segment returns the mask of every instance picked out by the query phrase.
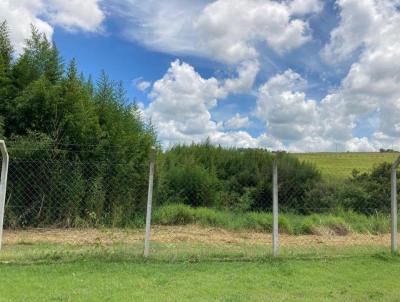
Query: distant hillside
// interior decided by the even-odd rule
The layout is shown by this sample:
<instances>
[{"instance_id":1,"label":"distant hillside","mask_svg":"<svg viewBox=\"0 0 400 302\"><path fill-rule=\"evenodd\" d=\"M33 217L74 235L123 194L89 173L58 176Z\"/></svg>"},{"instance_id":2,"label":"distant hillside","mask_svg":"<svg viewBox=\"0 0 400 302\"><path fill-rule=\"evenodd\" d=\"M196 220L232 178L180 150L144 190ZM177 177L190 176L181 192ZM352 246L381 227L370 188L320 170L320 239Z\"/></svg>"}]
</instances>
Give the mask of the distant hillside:
<instances>
[{"instance_id":1,"label":"distant hillside","mask_svg":"<svg viewBox=\"0 0 400 302\"><path fill-rule=\"evenodd\" d=\"M395 152L381 153L376 152L354 153L346 152L348 153L342 153L327 152L323 153L312 153L294 154L298 159L310 162L315 164L325 177L333 177L337 178L349 177L354 169L364 172L369 171L376 165L383 162L393 162L400 154Z\"/></svg>"}]
</instances>

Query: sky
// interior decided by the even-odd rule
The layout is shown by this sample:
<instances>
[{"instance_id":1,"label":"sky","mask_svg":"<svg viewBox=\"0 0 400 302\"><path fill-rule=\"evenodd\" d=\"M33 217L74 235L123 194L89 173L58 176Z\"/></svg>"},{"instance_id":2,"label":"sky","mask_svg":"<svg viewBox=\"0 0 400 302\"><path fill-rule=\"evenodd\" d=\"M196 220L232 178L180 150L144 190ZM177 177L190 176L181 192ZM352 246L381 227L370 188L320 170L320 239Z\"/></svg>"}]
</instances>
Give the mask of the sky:
<instances>
[{"instance_id":1,"label":"sky","mask_svg":"<svg viewBox=\"0 0 400 302\"><path fill-rule=\"evenodd\" d=\"M151 121L157 130L159 140L165 148L181 143L201 142L208 138L214 143L229 147L255 147L296 152L339 151L376 151L382 148L400 149L400 30L400 0L171 0L167 1L157 0L0 0L0 20L6 20L10 30L10 36L17 54L22 51L25 39L30 35L30 24L34 25L56 44L66 62L75 57L81 71L96 78L103 69L114 79L124 82L130 102L138 102L144 119Z\"/></svg>"}]
</instances>

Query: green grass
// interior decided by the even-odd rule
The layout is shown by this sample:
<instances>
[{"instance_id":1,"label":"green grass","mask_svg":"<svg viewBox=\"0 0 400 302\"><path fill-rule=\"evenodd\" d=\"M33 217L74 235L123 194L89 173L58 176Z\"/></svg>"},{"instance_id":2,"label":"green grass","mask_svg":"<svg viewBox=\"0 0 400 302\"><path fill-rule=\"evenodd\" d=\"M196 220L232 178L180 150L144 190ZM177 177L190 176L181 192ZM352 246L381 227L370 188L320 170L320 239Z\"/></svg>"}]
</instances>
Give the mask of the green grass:
<instances>
[{"instance_id":1,"label":"green grass","mask_svg":"<svg viewBox=\"0 0 400 302\"><path fill-rule=\"evenodd\" d=\"M323 176L331 178L340 178L342 179L351 176L352 170L356 169L362 172L366 172L371 171L374 166L383 162L393 162L400 154L400 153L367 153L369 152L361 153L339 153L328 152L324 153L312 153L294 154L298 159L313 163L321 170Z\"/></svg>"},{"instance_id":2,"label":"green grass","mask_svg":"<svg viewBox=\"0 0 400 302\"><path fill-rule=\"evenodd\" d=\"M321 229L326 229L338 234L345 234L350 232L375 234L386 233L390 232L390 216L385 214L375 214L370 216L348 211L338 210L332 213L328 213L305 215L307 216L288 213L281 213L279 216L279 227L281 232L289 234L315 234ZM157 208L154 213L153 220L154 224L169 225L183 225L195 223L204 226L219 227L231 230L254 230L258 231L271 232L272 228L272 213L252 212L236 213L206 208L193 208L189 206L181 204L172 204Z\"/></svg>"},{"instance_id":3,"label":"green grass","mask_svg":"<svg viewBox=\"0 0 400 302\"><path fill-rule=\"evenodd\" d=\"M302 257L300 253L275 259L270 258L265 246L248 246L239 251L231 246L227 248L210 244L206 246L178 243L173 245L165 244L152 244L152 258L145 260L140 256L142 245L118 246L21 245L5 246L0 255L0 301L395 301L399 300L398 281L400 277L400 257L390 255L378 248L363 249L363 254L358 247L348 248L346 253L339 257L321 257L316 249L306 257ZM208 254L201 257L199 250Z\"/></svg>"}]
</instances>

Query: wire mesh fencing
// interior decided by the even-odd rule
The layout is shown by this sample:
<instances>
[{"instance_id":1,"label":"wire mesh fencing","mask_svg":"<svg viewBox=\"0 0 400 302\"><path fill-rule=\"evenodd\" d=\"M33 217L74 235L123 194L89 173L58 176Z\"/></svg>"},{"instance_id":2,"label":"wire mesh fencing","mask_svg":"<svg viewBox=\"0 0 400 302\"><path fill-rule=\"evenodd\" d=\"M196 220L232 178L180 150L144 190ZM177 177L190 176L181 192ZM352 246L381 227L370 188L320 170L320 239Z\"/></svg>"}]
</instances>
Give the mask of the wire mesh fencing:
<instances>
[{"instance_id":1,"label":"wire mesh fencing","mask_svg":"<svg viewBox=\"0 0 400 302\"><path fill-rule=\"evenodd\" d=\"M285 239L291 234L296 235L304 253L329 253L335 255L342 255L356 250L360 253L378 251L390 251L391 241L398 236L390 236L392 219L391 214L392 203L391 196L392 183L391 174L393 162L400 154L371 153L357 154L347 153L341 154L327 153L325 154L295 154L295 156L313 164L309 169L298 169L302 172L287 172L284 167L288 165L289 157L281 157L279 161L281 165L278 184L279 200L279 220L280 232ZM293 242L289 243L283 239L282 252L288 254L293 253ZM398 174L393 183L399 183Z\"/></svg>"},{"instance_id":2,"label":"wire mesh fencing","mask_svg":"<svg viewBox=\"0 0 400 302\"><path fill-rule=\"evenodd\" d=\"M312 255L319 254L342 255L355 250L359 252L388 251L390 246L391 216L391 167L398 153L379 153L363 154L363 161L355 154L294 154L239 150L240 157L221 156L218 164L211 156L199 160L186 156L183 164L176 155L168 157L165 152L159 152L153 157L148 154L140 159L120 161L113 151L100 153L92 151L87 145L84 151L71 148L38 147L32 148L11 146L5 212L4 227L8 230L36 229L40 228L59 230L66 238L65 228L127 228L134 231L125 243L135 243L142 249L145 233L145 221L149 198L149 163L154 159L154 180L152 194L151 228L147 253L153 256L160 255L174 257L189 255L204 257L234 255L240 258L272 255L274 222L273 209L273 160L277 162L278 237L276 243L280 255ZM118 230L114 229L111 233L120 234ZM400 180L397 173L396 184Z\"/></svg>"},{"instance_id":3,"label":"wire mesh fencing","mask_svg":"<svg viewBox=\"0 0 400 302\"><path fill-rule=\"evenodd\" d=\"M6 199L4 224L6 228L69 227L100 226L134 226L137 217L144 212L143 208L146 202L147 180L145 176L147 169L145 164L138 166L133 162L123 162L110 159L106 155L103 159L93 158L89 153L78 157L76 152L68 150L54 149L32 149L26 154L27 149L21 150L9 147L10 158Z\"/></svg>"}]
</instances>

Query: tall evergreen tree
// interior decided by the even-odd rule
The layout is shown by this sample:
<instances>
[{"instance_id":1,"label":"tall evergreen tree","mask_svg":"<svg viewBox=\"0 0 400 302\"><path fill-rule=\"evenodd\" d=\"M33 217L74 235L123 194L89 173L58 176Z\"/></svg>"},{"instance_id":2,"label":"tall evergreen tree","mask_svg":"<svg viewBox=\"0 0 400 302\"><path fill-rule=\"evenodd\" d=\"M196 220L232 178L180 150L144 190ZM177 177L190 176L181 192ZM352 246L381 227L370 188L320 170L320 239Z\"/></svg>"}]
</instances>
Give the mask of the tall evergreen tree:
<instances>
[{"instance_id":1,"label":"tall evergreen tree","mask_svg":"<svg viewBox=\"0 0 400 302\"><path fill-rule=\"evenodd\" d=\"M10 70L12 62L13 48L11 42L9 38L8 26L6 21L3 21L0 25L0 66L1 66Z\"/></svg>"},{"instance_id":2,"label":"tall evergreen tree","mask_svg":"<svg viewBox=\"0 0 400 302\"><path fill-rule=\"evenodd\" d=\"M6 21L0 23L0 115L9 116L9 109L10 111L9 102L13 98L14 92L12 81L12 75L11 71L12 65L13 48L9 36L8 29Z\"/></svg>"},{"instance_id":3,"label":"tall evergreen tree","mask_svg":"<svg viewBox=\"0 0 400 302\"><path fill-rule=\"evenodd\" d=\"M51 43L47 38L45 34L39 32L36 28L32 26L31 37L26 40L26 46L23 51L22 55L18 59L14 68L14 72L16 80L16 85L18 89L23 89L28 85L42 76L45 76L52 84L56 84L61 80L63 73L63 64L56 46L51 44Z\"/></svg>"}]
</instances>

